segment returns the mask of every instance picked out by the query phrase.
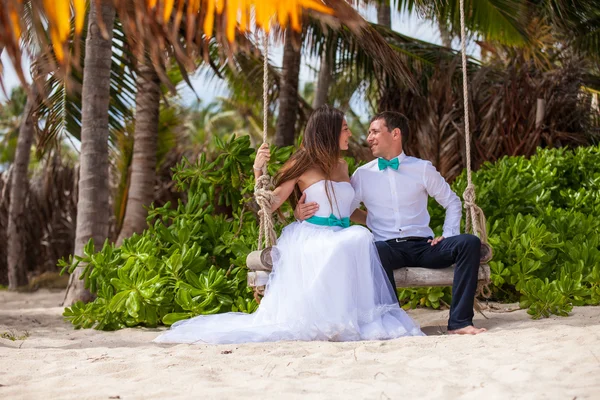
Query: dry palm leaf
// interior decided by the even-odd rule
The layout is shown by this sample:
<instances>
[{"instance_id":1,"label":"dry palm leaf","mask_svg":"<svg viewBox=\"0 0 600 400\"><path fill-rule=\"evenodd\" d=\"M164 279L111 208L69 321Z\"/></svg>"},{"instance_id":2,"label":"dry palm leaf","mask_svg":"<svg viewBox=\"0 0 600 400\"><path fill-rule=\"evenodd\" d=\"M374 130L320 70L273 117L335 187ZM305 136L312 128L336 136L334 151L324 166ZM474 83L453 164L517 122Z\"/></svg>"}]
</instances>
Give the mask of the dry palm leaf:
<instances>
[{"instance_id":1,"label":"dry palm leaf","mask_svg":"<svg viewBox=\"0 0 600 400\"><path fill-rule=\"evenodd\" d=\"M217 0L97 0L90 3L99 10L102 2L111 1L114 5L134 54L142 54L145 45L154 59L166 50L171 50L184 65L188 64L210 38L214 37L227 48L231 50L238 32L244 34L260 30L267 32L275 25L288 26L300 31L302 14L308 10L331 15L333 9L316 0L239 0L235 1ZM77 57L69 58L69 49L71 42L71 21L74 20L73 40L76 44L83 30L86 13L86 0L1 0L0 5L0 45L8 54L21 80L25 82L21 64L21 35L26 28L23 24L24 6L31 7L33 24L38 28L39 36L52 46L59 69L68 70L71 63L78 65ZM341 0L329 1L335 7ZM101 30L106 34L107 28L100 23Z\"/></svg>"}]
</instances>

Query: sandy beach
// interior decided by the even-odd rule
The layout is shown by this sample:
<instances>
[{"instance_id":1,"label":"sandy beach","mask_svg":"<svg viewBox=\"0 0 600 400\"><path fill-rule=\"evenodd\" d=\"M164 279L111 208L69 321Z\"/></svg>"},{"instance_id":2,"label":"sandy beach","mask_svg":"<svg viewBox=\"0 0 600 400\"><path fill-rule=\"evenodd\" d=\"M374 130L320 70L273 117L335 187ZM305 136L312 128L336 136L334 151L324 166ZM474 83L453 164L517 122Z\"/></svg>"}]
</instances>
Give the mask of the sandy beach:
<instances>
[{"instance_id":1,"label":"sandy beach","mask_svg":"<svg viewBox=\"0 0 600 400\"><path fill-rule=\"evenodd\" d=\"M287 342L241 345L158 345L150 342L162 330L140 328L109 332L90 330L74 330L61 317L63 293L43 290L33 293L0 292L0 399L147 399L202 398L235 399L243 398L410 399L600 399L600 307L576 307L570 317L557 317L534 321L522 310L510 312L484 311L488 319L477 314L476 324L488 328L489 332L476 336L451 336L444 334L448 311L416 310L409 312L421 325L429 337L405 338L382 342ZM505 311L516 305L502 305Z\"/></svg>"}]
</instances>

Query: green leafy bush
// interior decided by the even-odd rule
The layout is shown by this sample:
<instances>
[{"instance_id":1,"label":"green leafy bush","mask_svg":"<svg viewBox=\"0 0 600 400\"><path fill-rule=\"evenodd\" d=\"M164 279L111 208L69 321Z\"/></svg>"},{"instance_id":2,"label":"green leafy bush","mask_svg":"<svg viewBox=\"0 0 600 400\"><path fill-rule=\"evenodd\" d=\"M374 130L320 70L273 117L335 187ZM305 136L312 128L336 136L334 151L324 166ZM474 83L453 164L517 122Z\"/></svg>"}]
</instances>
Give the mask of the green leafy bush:
<instances>
[{"instance_id":1,"label":"green leafy bush","mask_svg":"<svg viewBox=\"0 0 600 400\"><path fill-rule=\"evenodd\" d=\"M81 263L85 266L83 275L86 286L97 296L93 302L86 304L80 302L65 310L64 315L76 327L110 330L140 325L155 326L161 323L169 325L179 320L198 315L232 311L253 312L257 307L251 289L247 287L245 260L248 253L256 246L258 234L257 217L251 201L253 188L252 167L254 151L247 136L233 137L227 143L215 138L220 154L211 162L203 154L194 164L185 159L177 166L174 177L178 189L187 194L187 202L180 202L175 209L169 204L149 210L147 230L124 241L119 248L107 241L99 252L90 241L84 250L84 256L60 261L63 271L72 270ZM274 174L281 164L290 157L291 148L273 149L269 173Z\"/></svg>"},{"instance_id":2,"label":"green leafy bush","mask_svg":"<svg viewBox=\"0 0 600 400\"><path fill-rule=\"evenodd\" d=\"M480 170L473 174L473 180L477 188L477 202L487 216L489 241L494 250L494 259L490 262L493 299L501 301L520 301L534 318L546 317L552 314L567 315L574 305L599 304L600 246L598 234L600 227L600 146L593 146L574 149L539 149L537 154L528 159L524 157L505 157L495 163L485 163ZM436 232L440 234L445 211L432 200L430 204L432 224ZM456 193L462 194L466 186L466 176L464 172L452 185ZM402 301L408 304L407 299L411 296L425 296L423 289L411 289L414 293L403 293Z\"/></svg>"},{"instance_id":3,"label":"green leafy bush","mask_svg":"<svg viewBox=\"0 0 600 400\"><path fill-rule=\"evenodd\" d=\"M186 193L188 199L172 208L170 204L149 210L147 230L124 241L120 248L106 242L98 252L90 241L82 256L60 261L64 270L72 270L80 263L85 264L84 277L86 285L97 297L89 304L77 303L65 310L64 317L78 327L110 330L139 325L150 326L167 324L198 315L232 311L252 312L258 307L246 282L245 256L255 247L258 231L255 204L251 201L254 183L251 175L254 150L246 136L223 142L215 138L220 154L211 162L204 155L194 163L184 160L176 167L175 179L178 189ZM495 163L487 163L473 175L478 194L477 203L487 213L490 244L494 247L494 259L490 262L493 300L519 302L534 318L568 314L574 305L600 304L600 162L600 146L586 148L542 150L528 160L523 157L506 157ZM399 289L399 298L405 308L424 306L436 308L451 303L450 288ZM272 176L292 152L291 148L273 149L269 172ZM440 235L445 212L432 200L430 208L434 230ZM464 173L453 184L453 189L461 195L466 185ZM353 159L348 159L351 173L357 166Z\"/></svg>"}]
</instances>

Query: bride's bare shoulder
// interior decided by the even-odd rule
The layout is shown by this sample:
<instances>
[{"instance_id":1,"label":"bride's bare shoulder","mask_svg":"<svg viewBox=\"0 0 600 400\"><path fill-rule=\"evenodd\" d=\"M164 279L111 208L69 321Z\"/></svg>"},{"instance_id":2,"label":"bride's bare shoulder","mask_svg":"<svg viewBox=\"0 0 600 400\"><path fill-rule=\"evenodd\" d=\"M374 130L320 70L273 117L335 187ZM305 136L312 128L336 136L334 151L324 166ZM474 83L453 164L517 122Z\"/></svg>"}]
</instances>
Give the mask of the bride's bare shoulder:
<instances>
[{"instance_id":1,"label":"bride's bare shoulder","mask_svg":"<svg viewBox=\"0 0 600 400\"><path fill-rule=\"evenodd\" d=\"M324 175L319 169L315 168L309 168L299 177L298 182L299 187L302 191L306 188L321 180L325 179Z\"/></svg>"}]
</instances>

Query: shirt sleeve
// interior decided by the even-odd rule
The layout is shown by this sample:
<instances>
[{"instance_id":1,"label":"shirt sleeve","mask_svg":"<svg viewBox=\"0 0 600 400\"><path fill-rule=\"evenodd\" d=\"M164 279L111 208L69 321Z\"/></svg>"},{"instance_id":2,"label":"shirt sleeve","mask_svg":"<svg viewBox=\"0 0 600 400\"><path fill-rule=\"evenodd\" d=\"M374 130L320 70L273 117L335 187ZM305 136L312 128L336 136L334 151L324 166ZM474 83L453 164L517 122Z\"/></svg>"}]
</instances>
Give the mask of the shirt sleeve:
<instances>
[{"instance_id":1,"label":"shirt sleeve","mask_svg":"<svg viewBox=\"0 0 600 400\"><path fill-rule=\"evenodd\" d=\"M360 178L360 171L357 169L354 173L351 178L351 184L354 190L355 194L354 198L351 204L350 211L350 215L359 207L363 200L362 197L362 190Z\"/></svg>"},{"instance_id":2,"label":"shirt sleeve","mask_svg":"<svg viewBox=\"0 0 600 400\"><path fill-rule=\"evenodd\" d=\"M443 237L451 237L460 234L460 223L462 215L462 204L460 198L452 190L450 186L437 170L430 162L426 162L423 175L423 179L425 187L429 195L433 197L439 204L445 208L446 214L443 229Z\"/></svg>"}]
</instances>

